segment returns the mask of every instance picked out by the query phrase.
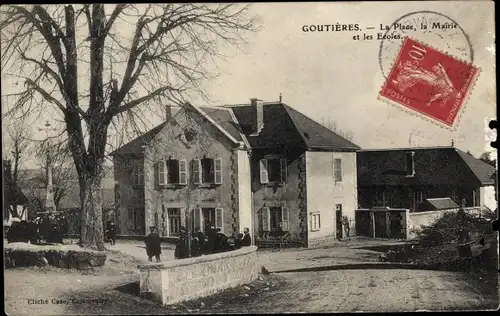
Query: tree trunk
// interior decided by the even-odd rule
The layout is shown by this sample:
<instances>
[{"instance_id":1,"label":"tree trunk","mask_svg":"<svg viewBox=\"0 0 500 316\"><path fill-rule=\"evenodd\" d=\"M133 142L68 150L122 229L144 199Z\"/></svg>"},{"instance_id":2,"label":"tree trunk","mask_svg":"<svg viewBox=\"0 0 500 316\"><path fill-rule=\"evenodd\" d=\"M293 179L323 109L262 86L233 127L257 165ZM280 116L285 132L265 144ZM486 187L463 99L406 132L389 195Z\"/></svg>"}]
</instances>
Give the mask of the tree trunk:
<instances>
[{"instance_id":1,"label":"tree trunk","mask_svg":"<svg viewBox=\"0 0 500 316\"><path fill-rule=\"evenodd\" d=\"M86 174L84 179L81 183L80 188L82 208L81 213L81 231L80 240L81 246L99 250L100 251L104 251L103 221L101 184L102 174L98 173L99 174Z\"/></svg>"}]
</instances>

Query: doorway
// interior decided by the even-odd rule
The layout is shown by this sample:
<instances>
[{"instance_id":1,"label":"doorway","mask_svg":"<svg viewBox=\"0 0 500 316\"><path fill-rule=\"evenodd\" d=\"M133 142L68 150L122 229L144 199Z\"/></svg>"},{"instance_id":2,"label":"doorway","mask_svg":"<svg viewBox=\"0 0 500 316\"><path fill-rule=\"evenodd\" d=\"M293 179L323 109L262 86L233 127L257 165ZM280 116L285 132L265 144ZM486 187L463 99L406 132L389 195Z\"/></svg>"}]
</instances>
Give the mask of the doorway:
<instances>
[{"instance_id":1,"label":"doorway","mask_svg":"<svg viewBox=\"0 0 500 316\"><path fill-rule=\"evenodd\" d=\"M336 230L336 238L337 240L341 240L343 236L342 217L342 204L336 204L335 209Z\"/></svg>"},{"instance_id":2,"label":"doorway","mask_svg":"<svg viewBox=\"0 0 500 316\"><path fill-rule=\"evenodd\" d=\"M145 216L145 212L144 208L135 208L133 214L134 218L133 220L134 224L134 228L133 229L135 234L144 234L146 233Z\"/></svg>"}]
</instances>

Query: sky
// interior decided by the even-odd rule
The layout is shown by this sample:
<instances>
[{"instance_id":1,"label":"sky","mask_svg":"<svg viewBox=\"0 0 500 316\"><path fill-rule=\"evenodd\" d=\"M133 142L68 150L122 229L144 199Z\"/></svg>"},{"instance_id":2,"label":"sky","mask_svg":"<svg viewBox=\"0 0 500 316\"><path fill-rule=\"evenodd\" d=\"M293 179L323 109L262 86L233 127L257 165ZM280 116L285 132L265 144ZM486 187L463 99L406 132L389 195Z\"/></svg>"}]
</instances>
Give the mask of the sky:
<instances>
[{"instance_id":1,"label":"sky","mask_svg":"<svg viewBox=\"0 0 500 316\"><path fill-rule=\"evenodd\" d=\"M231 49L224 52L230 55L224 62L218 64L219 77L203 85L213 101L209 105L249 103L249 99L254 97L267 101L277 101L281 92L283 102L319 122L329 120L337 123L338 128L353 135L352 141L364 149L424 146L450 146L453 140L456 147L478 156L485 151L490 151L489 142L497 136L487 128L488 121L496 116L496 93L493 3L484 1L458 2L391 2L281 3L254 3L250 10L261 30L246 36L247 44L240 46L238 51ZM381 24L390 25L400 17L410 13L415 13L412 17L433 19L434 13L416 13L429 10L445 15L458 23L465 33L454 30L435 30L431 32L415 32L410 35L436 48L463 59L471 58L469 52L462 49L467 43L463 34L467 34L473 51L473 64L482 69L463 108L455 130L444 128L429 120L382 101L377 98L385 79L380 68L379 57L380 40L353 40L354 34L377 34ZM303 25L333 25L338 24L358 24L362 31L356 32L343 31L303 32ZM397 55L398 47L396 40L383 42L394 48L382 57L387 68ZM44 121L40 119L31 127L35 130ZM152 118L150 124L154 125L160 122L159 118ZM193 98L192 103L202 105L200 99ZM2 95L6 87L2 83ZM372 25L375 29L367 30Z\"/></svg>"}]
</instances>

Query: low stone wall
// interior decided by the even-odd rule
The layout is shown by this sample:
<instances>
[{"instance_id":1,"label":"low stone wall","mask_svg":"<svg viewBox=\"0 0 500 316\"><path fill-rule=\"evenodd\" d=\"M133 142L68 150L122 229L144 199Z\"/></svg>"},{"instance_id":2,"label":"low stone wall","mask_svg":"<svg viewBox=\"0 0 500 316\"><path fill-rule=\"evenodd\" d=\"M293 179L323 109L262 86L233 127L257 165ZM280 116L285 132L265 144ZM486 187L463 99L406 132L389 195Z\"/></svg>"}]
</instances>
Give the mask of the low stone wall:
<instances>
[{"instance_id":1,"label":"low stone wall","mask_svg":"<svg viewBox=\"0 0 500 316\"><path fill-rule=\"evenodd\" d=\"M251 246L227 252L192 258L183 259L160 263L139 264L140 276L140 288L141 296L167 305L209 295L225 289L248 283L254 280L258 277L256 246Z\"/></svg>"},{"instance_id":2,"label":"low stone wall","mask_svg":"<svg viewBox=\"0 0 500 316\"><path fill-rule=\"evenodd\" d=\"M408 239L412 239L416 237L418 232L424 227L422 226L428 226L434 223L445 214L450 213L456 213L460 209L456 208L455 209L421 212L417 212L409 213L407 222L409 234L408 232ZM467 213L478 213L481 209L478 207L469 207L464 209Z\"/></svg>"},{"instance_id":3,"label":"low stone wall","mask_svg":"<svg viewBox=\"0 0 500 316\"><path fill-rule=\"evenodd\" d=\"M335 236L322 236L324 237L319 237L310 239L308 242L308 247L310 248L314 247L318 247L322 246L331 245L337 240Z\"/></svg>"},{"instance_id":4,"label":"low stone wall","mask_svg":"<svg viewBox=\"0 0 500 316\"><path fill-rule=\"evenodd\" d=\"M76 245L34 245L26 243L16 243L4 244L5 254L5 267L8 268L36 266L40 267L49 265L61 268L74 269L88 269L92 267L103 266L106 260L106 253L81 248Z\"/></svg>"}]
</instances>

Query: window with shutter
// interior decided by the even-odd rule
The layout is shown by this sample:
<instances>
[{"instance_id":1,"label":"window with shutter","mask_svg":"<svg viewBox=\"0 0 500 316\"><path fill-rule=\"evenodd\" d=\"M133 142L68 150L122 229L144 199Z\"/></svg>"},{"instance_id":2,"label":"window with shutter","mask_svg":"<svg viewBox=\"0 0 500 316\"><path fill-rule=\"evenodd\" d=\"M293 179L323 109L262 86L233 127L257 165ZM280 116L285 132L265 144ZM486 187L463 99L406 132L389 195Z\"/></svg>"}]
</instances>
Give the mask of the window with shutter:
<instances>
[{"instance_id":1,"label":"window with shutter","mask_svg":"<svg viewBox=\"0 0 500 316\"><path fill-rule=\"evenodd\" d=\"M202 177L201 176L201 161L200 159L196 159L192 161L192 171L193 183L198 184L202 183L201 182Z\"/></svg>"},{"instance_id":2,"label":"window with shutter","mask_svg":"<svg viewBox=\"0 0 500 316\"><path fill-rule=\"evenodd\" d=\"M263 209L262 207L262 227L263 231L269 231L271 230L270 225L270 210L268 207L264 207Z\"/></svg>"},{"instance_id":3,"label":"window with shutter","mask_svg":"<svg viewBox=\"0 0 500 316\"><path fill-rule=\"evenodd\" d=\"M158 184L160 185L164 185L166 184L166 180L165 173L166 175L165 168L165 162L163 161L159 161L157 165L158 175Z\"/></svg>"},{"instance_id":4,"label":"window with shutter","mask_svg":"<svg viewBox=\"0 0 500 316\"><path fill-rule=\"evenodd\" d=\"M261 159L260 162L260 182L263 184L269 183L267 165L267 159Z\"/></svg>"},{"instance_id":5,"label":"window with shutter","mask_svg":"<svg viewBox=\"0 0 500 316\"><path fill-rule=\"evenodd\" d=\"M282 227L283 231L288 231L289 229L289 208L287 207L282 207Z\"/></svg>"},{"instance_id":6,"label":"window with shutter","mask_svg":"<svg viewBox=\"0 0 500 316\"><path fill-rule=\"evenodd\" d=\"M187 185L187 181L188 177L187 172L187 161L183 159L181 160L179 160L179 184L183 185Z\"/></svg>"},{"instance_id":7,"label":"window with shutter","mask_svg":"<svg viewBox=\"0 0 500 316\"><path fill-rule=\"evenodd\" d=\"M215 184L222 184L222 159L220 158L218 158L214 160L214 180Z\"/></svg>"},{"instance_id":8,"label":"window with shutter","mask_svg":"<svg viewBox=\"0 0 500 316\"><path fill-rule=\"evenodd\" d=\"M280 158L281 175L281 181L282 183L286 182L287 176L287 167L286 158L282 158L281 160Z\"/></svg>"},{"instance_id":9,"label":"window with shutter","mask_svg":"<svg viewBox=\"0 0 500 316\"><path fill-rule=\"evenodd\" d=\"M215 211L215 217L216 227L221 229L221 232L224 232L223 217L223 208L216 208Z\"/></svg>"}]
</instances>

